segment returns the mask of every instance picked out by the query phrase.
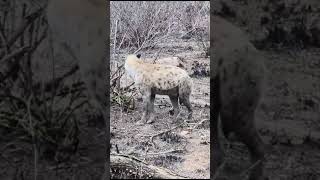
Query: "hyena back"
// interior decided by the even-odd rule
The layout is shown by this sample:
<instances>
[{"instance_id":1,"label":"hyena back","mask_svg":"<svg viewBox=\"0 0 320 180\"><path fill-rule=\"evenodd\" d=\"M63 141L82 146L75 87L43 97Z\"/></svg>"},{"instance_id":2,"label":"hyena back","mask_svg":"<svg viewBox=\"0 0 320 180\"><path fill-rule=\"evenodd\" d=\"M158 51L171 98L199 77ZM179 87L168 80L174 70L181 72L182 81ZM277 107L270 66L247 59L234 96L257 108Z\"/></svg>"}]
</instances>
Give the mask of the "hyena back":
<instances>
[{"instance_id":1,"label":"hyena back","mask_svg":"<svg viewBox=\"0 0 320 180\"><path fill-rule=\"evenodd\" d=\"M137 123L152 123L154 119L154 100L156 94L163 95L168 95L171 101L173 108L170 112L171 115L175 115L176 118L180 114L179 102L183 104L187 107L189 113L188 118L191 119L192 117L192 107L190 101L190 97L192 90L192 80L186 71L178 67L170 65L154 64L144 62L140 59L140 55L128 55L125 64L125 68L127 72L134 81L136 86L138 87L143 97L144 111L141 120Z\"/></svg>"},{"instance_id":2,"label":"hyena back","mask_svg":"<svg viewBox=\"0 0 320 180\"><path fill-rule=\"evenodd\" d=\"M215 29L212 38L214 46L215 58L215 64L214 75L211 80L213 85L214 117L213 121L215 142L214 143L214 162L212 170L213 175L222 162L224 154L221 149L221 144L219 139L218 126L218 121L220 116L222 130L226 137L232 132L247 146L251 155L252 164L258 162L251 172L250 180L263 179L264 157L264 144L255 126L255 112L262 95L265 69L262 61L262 57L254 47L248 40L243 32L238 28L219 17L215 16L212 18Z\"/></svg>"}]
</instances>

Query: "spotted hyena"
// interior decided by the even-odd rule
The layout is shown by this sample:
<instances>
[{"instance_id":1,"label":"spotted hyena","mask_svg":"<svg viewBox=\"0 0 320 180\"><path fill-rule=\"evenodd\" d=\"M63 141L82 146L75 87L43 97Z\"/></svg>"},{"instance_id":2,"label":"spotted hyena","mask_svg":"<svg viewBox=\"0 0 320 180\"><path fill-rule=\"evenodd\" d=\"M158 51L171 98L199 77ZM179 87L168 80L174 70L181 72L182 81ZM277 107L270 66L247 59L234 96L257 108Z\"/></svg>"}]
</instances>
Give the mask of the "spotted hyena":
<instances>
[{"instance_id":1,"label":"spotted hyena","mask_svg":"<svg viewBox=\"0 0 320 180\"><path fill-rule=\"evenodd\" d=\"M105 94L106 86L107 64L105 60L106 56L106 41L108 37L106 32L107 10L106 12L107 1L103 0L49 0L47 8L47 18L49 26L49 36L53 41L60 42L73 57L77 61L81 75L89 93L90 102L102 115L101 121L104 125L108 117L104 106L107 102L107 98ZM109 173L106 171L104 175L105 180L109 178ZM106 130L106 134L109 134L109 126ZM106 161L109 162L109 156L105 156L107 157ZM107 153L109 150L107 145L107 147Z\"/></svg>"},{"instance_id":2,"label":"spotted hyena","mask_svg":"<svg viewBox=\"0 0 320 180\"><path fill-rule=\"evenodd\" d=\"M136 86L138 87L143 97L144 111L141 120L137 123L149 123L153 122L154 118L154 100L156 94L164 95L168 95L171 101L173 108L170 112L171 115L175 115L176 118L180 114L179 102L183 104L187 107L189 113L188 118L191 119L192 117L192 107L190 103L190 97L192 90L192 80L186 71L178 67L172 65L154 64L143 62L140 58L140 54L136 55L128 55L125 64L125 68L127 72L134 81Z\"/></svg>"},{"instance_id":3,"label":"spotted hyena","mask_svg":"<svg viewBox=\"0 0 320 180\"><path fill-rule=\"evenodd\" d=\"M210 82L213 86L214 116L213 123L214 129L213 131L215 139L214 146L214 155L213 173L222 162L224 154L221 149L221 143L219 142L218 123L220 117L222 130L226 137L232 132L247 146L250 152L252 163L259 162L252 171L250 180L263 179L264 157L264 150L265 146L258 133L255 126L255 112L262 94L265 68L263 64L261 55L249 41L245 34L238 28L220 17L214 16L211 23L214 25L214 32L210 39L213 43L215 68L213 77Z\"/></svg>"}]
</instances>

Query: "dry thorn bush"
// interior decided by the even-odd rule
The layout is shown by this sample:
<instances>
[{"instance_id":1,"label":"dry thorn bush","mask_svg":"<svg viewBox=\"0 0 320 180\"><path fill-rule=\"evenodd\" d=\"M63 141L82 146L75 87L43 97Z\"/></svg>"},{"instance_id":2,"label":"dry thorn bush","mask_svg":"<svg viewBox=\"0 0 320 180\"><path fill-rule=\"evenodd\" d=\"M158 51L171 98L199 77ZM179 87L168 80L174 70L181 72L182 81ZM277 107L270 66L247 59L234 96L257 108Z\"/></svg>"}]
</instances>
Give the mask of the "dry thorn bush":
<instances>
[{"instance_id":1,"label":"dry thorn bush","mask_svg":"<svg viewBox=\"0 0 320 180\"><path fill-rule=\"evenodd\" d=\"M38 164L39 158L44 159L53 160L58 162L67 161L77 150L79 142L79 116L75 113L87 104L84 85L73 76L78 70L77 66L72 67L66 72L58 74L55 67L57 65L52 42L48 37L48 27L45 12L44 3L37 3L36 7L33 2L12 0L10 1L1 1L0 12L0 123L0 131L1 135L2 155L10 156L10 154L19 151L29 154L31 149L34 160L34 176L37 177L39 168ZM41 57L41 63L35 58L40 46L46 46L40 50L48 53ZM39 74L45 68L51 70L45 74ZM16 149L10 149L11 145L16 145ZM45 81L40 77L47 77Z\"/></svg>"}]
</instances>

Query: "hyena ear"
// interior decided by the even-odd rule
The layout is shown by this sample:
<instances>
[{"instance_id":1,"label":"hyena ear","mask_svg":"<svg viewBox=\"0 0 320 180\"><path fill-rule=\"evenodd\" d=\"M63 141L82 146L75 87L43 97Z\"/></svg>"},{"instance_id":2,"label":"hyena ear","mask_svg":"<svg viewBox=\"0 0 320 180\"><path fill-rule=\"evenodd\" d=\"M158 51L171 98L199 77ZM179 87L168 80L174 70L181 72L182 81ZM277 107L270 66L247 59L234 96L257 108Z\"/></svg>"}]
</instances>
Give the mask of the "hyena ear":
<instances>
[{"instance_id":1,"label":"hyena ear","mask_svg":"<svg viewBox=\"0 0 320 180\"><path fill-rule=\"evenodd\" d=\"M137 54L136 57L139 58L141 57L141 54Z\"/></svg>"}]
</instances>

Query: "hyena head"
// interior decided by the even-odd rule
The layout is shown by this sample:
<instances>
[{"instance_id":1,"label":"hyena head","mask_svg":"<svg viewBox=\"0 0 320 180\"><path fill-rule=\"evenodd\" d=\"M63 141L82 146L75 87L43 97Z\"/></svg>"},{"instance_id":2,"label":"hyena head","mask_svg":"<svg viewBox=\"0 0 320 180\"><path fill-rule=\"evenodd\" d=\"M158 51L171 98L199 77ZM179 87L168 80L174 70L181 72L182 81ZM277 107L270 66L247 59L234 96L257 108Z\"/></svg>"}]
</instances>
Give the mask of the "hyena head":
<instances>
[{"instance_id":1,"label":"hyena head","mask_svg":"<svg viewBox=\"0 0 320 180\"><path fill-rule=\"evenodd\" d=\"M127 56L124 67L125 67L125 69L129 75L130 77L135 78L133 77L137 74L136 69L136 65L140 64L143 61L140 59L141 55L140 54L134 55L136 54L131 54Z\"/></svg>"}]
</instances>

